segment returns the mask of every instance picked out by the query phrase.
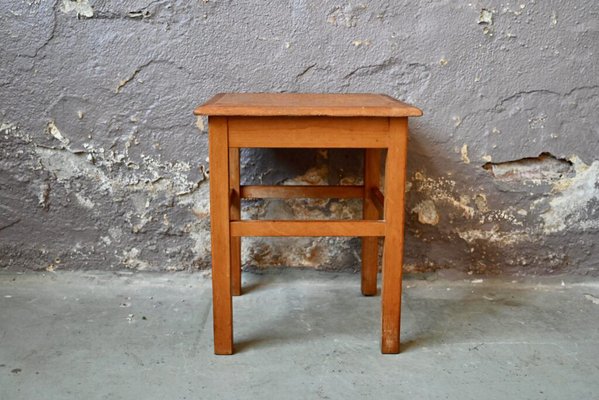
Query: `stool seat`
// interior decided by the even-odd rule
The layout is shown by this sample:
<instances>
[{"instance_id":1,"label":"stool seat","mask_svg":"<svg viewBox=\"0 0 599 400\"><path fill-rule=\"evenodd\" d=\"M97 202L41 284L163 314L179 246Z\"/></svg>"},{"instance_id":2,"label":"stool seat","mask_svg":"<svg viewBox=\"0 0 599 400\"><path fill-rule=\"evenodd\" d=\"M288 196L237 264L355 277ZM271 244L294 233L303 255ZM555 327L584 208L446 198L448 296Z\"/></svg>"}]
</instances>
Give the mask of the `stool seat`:
<instances>
[{"instance_id":1,"label":"stool seat","mask_svg":"<svg viewBox=\"0 0 599 400\"><path fill-rule=\"evenodd\" d=\"M320 116L343 117L363 116L372 117L414 117L422 115L422 110L383 94L358 93L354 94L322 94L300 93L222 93L216 95L207 102L197 108L194 112L197 115L226 116Z\"/></svg>"},{"instance_id":2,"label":"stool seat","mask_svg":"<svg viewBox=\"0 0 599 400\"><path fill-rule=\"evenodd\" d=\"M232 354L234 350L232 296L241 295L241 238L251 236L356 236L362 238L362 256L361 293L368 296L377 294L378 252L378 238L384 239L383 252L381 306L381 352L386 353L399 353L404 232L404 208L408 131L408 118L423 115L420 109L383 94L239 93L221 93L194 110L195 115L208 115L209 131L210 192L214 345L215 354ZM239 148L364 148L364 185L301 186L240 185ZM363 216L361 220L304 220L300 221L276 220L241 220L240 203L242 198L361 198L363 202ZM380 187L382 151L386 153L384 194Z\"/></svg>"}]
</instances>

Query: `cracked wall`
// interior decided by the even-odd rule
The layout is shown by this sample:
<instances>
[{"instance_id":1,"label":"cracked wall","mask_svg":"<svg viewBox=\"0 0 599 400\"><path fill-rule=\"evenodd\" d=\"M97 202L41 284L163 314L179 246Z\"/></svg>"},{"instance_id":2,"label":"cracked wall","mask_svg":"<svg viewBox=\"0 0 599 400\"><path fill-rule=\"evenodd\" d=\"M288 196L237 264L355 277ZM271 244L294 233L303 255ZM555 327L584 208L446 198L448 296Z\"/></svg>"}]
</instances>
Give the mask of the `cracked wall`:
<instances>
[{"instance_id":1,"label":"cracked wall","mask_svg":"<svg viewBox=\"0 0 599 400\"><path fill-rule=\"evenodd\" d=\"M508 271L527 273L570 271L597 274L599 258L595 244L599 238L599 66L599 8L598 4L549 1L462 3L444 1L396 2L381 0L366 2L152 1L34 0L0 4L0 269L46 269L75 268L159 270L207 269L210 265L207 138L205 120L192 117L193 108L219 91L382 92L422 107L426 116L411 121L406 213L406 269L415 271L454 268L479 272ZM360 184L362 152L338 150L298 151L283 150L243 150L242 182L272 184ZM337 269L359 269L360 246L358 239L245 239L242 255L246 266L282 265ZM360 215L359 201L333 200L250 201L243 204L243 215L255 218L354 218Z\"/></svg>"}]
</instances>

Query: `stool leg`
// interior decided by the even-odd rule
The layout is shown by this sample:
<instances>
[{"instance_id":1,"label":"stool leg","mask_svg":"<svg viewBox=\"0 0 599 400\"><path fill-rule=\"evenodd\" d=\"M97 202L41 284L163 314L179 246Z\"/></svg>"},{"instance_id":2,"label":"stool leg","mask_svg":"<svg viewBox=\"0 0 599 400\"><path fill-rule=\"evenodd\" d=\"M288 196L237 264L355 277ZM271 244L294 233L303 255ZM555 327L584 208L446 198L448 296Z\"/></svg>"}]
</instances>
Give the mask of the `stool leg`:
<instances>
[{"instance_id":1,"label":"stool leg","mask_svg":"<svg viewBox=\"0 0 599 400\"><path fill-rule=\"evenodd\" d=\"M240 220L240 173L239 152L239 148L229 148L229 171L230 187L232 191L230 210L230 221L236 221ZM241 295L241 237L230 237L231 253L231 288L233 297Z\"/></svg>"},{"instance_id":2,"label":"stool leg","mask_svg":"<svg viewBox=\"0 0 599 400\"><path fill-rule=\"evenodd\" d=\"M385 190L384 213L386 226L383 255L382 290L382 334L381 349L382 353L399 353L400 339L401 303L404 232L404 205L405 183L407 151L408 127L408 118L390 118L390 134L385 171Z\"/></svg>"},{"instance_id":3,"label":"stool leg","mask_svg":"<svg viewBox=\"0 0 599 400\"><path fill-rule=\"evenodd\" d=\"M380 175L381 149L366 149L364 156L364 185L363 208L363 220L374 220L379 218L379 213L372 199L372 189L380 187ZM362 237L362 259L361 282L361 291L363 295L368 296L376 295L377 291L378 255L378 237Z\"/></svg>"},{"instance_id":4,"label":"stool leg","mask_svg":"<svg viewBox=\"0 0 599 400\"><path fill-rule=\"evenodd\" d=\"M228 128L227 119L223 117L209 117L209 151L210 173L210 201L211 223L212 275L213 302L214 353L224 355L233 353L233 331L231 285L231 259L229 214L230 210L228 144Z\"/></svg>"}]
</instances>

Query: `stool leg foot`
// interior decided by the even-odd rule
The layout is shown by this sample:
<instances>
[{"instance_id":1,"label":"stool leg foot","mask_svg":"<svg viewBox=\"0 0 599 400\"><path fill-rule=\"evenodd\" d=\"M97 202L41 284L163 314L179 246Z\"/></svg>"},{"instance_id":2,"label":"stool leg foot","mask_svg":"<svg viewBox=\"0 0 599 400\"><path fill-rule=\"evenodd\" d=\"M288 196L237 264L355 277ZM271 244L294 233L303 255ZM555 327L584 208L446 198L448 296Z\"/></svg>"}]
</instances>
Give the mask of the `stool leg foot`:
<instances>
[{"instance_id":1,"label":"stool leg foot","mask_svg":"<svg viewBox=\"0 0 599 400\"><path fill-rule=\"evenodd\" d=\"M404 237L404 202L407 149L408 127L407 118L390 118L390 137L387 155L385 177L385 195L384 210L386 229L383 254L382 291L382 332L381 351L386 354L399 353L400 349L400 331L403 253Z\"/></svg>"},{"instance_id":2,"label":"stool leg foot","mask_svg":"<svg viewBox=\"0 0 599 400\"><path fill-rule=\"evenodd\" d=\"M228 146L227 135L227 119L222 117L210 117L209 135L210 183L211 239L212 261L213 320L214 334L214 354L225 355L233 353L233 332L231 282L231 257L229 211L230 213Z\"/></svg>"}]
</instances>

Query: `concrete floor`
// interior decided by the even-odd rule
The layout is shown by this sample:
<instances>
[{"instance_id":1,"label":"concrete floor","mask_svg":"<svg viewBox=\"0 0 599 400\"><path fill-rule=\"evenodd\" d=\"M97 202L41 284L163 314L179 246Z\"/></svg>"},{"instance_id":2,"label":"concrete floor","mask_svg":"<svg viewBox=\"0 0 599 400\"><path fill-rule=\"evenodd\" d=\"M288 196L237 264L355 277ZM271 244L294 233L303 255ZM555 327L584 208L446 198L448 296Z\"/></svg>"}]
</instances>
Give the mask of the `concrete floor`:
<instances>
[{"instance_id":1,"label":"concrete floor","mask_svg":"<svg viewBox=\"0 0 599 400\"><path fill-rule=\"evenodd\" d=\"M570 277L536 279L480 279L451 272L410 277L405 280L401 354L384 356L379 353L379 297L361 297L359 289L359 275L276 269L267 273L244 273L245 296L234 299L236 356L216 356L212 354L211 288L208 274L127 274L76 272L0 275L0 400L35 399L316 399L503 399L599 399L599 282Z\"/></svg>"}]
</instances>

